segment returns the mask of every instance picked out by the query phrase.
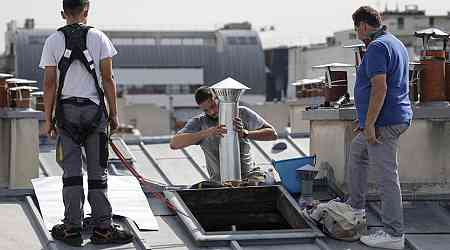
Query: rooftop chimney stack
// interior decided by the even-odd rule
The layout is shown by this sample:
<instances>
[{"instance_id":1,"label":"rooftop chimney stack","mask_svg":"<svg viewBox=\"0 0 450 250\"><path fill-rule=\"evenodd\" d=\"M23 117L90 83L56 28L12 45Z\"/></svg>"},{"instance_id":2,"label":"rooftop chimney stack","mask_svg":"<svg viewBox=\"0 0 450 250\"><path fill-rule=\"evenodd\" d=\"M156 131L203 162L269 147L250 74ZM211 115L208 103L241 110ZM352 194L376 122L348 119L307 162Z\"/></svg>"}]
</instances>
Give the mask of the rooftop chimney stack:
<instances>
[{"instance_id":1,"label":"rooftop chimney stack","mask_svg":"<svg viewBox=\"0 0 450 250\"><path fill-rule=\"evenodd\" d=\"M250 88L231 78L228 78L212 86L211 88L219 101L219 124L225 125L227 130L227 134L221 138L220 143L219 155L220 161L220 170L221 182L233 180L242 180L241 174L240 153L238 133L234 130L233 123L233 119L239 115L238 110L238 105L241 95Z\"/></svg>"},{"instance_id":2,"label":"rooftop chimney stack","mask_svg":"<svg viewBox=\"0 0 450 250\"><path fill-rule=\"evenodd\" d=\"M35 25L35 20L32 18L27 18L25 21L24 28L27 29L34 29Z\"/></svg>"}]
</instances>

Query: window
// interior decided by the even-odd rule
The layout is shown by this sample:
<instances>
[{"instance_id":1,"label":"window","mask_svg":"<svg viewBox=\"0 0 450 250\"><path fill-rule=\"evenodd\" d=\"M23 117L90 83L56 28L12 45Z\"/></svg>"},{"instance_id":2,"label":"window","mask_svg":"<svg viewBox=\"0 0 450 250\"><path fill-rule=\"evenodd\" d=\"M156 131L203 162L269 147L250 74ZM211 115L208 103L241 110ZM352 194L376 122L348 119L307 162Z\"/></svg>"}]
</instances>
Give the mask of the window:
<instances>
[{"instance_id":1,"label":"window","mask_svg":"<svg viewBox=\"0 0 450 250\"><path fill-rule=\"evenodd\" d=\"M156 40L153 38L113 38L112 41L114 45L154 45L156 44Z\"/></svg>"},{"instance_id":2,"label":"window","mask_svg":"<svg viewBox=\"0 0 450 250\"><path fill-rule=\"evenodd\" d=\"M357 36L356 38L356 33L349 33L349 39L352 40L356 40Z\"/></svg>"},{"instance_id":3,"label":"window","mask_svg":"<svg viewBox=\"0 0 450 250\"><path fill-rule=\"evenodd\" d=\"M45 36L29 36L28 41L29 44L31 45L35 44L36 45L40 44L44 44L46 39L48 38Z\"/></svg>"},{"instance_id":4,"label":"window","mask_svg":"<svg viewBox=\"0 0 450 250\"><path fill-rule=\"evenodd\" d=\"M113 44L116 45L132 45L133 43L133 39L129 38L116 38L112 39Z\"/></svg>"},{"instance_id":5,"label":"window","mask_svg":"<svg viewBox=\"0 0 450 250\"><path fill-rule=\"evenodd\" d=\"M249 37L249 44L254 45L256 45L258 42L256 37Z\"/></svg>"},{"instance_id":6,"label":"window","mask_svg":"<svg viewBox=\"0 0 450 250\"><path fill-rule=\"evenodd\" d=\"M182 89L181 85L167 85L166 88L167 86L166 94L182 94Z\"/></svg>"},{"instance_id":7,"label":"window","mask_svg":"<svg viewBox=\"0 0 450 250\"><path fill-rule=\"evenodd\" d=\"M229 37L228 36L227 41L230 45L237 45L238 42L237 41L236 37Z\"/></svg>"},{"instance_id":8,"label":"window","mask_svg":"<svg viewBox=\"0 0 450 250\"><path fill-rule=\"evenodd\" d=\"M164 94L166 93L166 89L165 85L147 85L143 88L145 88L145 92L151 94Z\"/></svg>"},{"instance_id":9,"label":"window","mask_svg":"<svg viewBox=\"0 0 450 250\"><path fill-rule=\"evenodd\" d=\"M182 45L182 39L176 38L163 38L162 40L161 38L160 44L163 45L171 46L176 45Z\"/></svg>"},{"instance_id":10,"label":"window","mask_svg":"<svg viewBox=\"0 0 450 250\"><path fill-rule=\"evenodd\" d=\"M154 45L156 44L156 40L153 38L135 38L133 41L134 45Z\"/></svg>"},{"instance_id":11,"label":"window","mask_svg":"<svg viewBox=\"0 0 450 250\"><path fill-rule=\"evenodd\" d=\"M199 46L204 45L204 40L200 38L186 38L182 40L183 44L183 45L192 46Z\"/></svg>"},{"instance_id":12,"label":"window","mask_svg":"<svg viewBox=\"0 0 450 250\"><path fill-rule=\"evenodd\" d=\"M404 29L404 23L405 25L404 20L404 18L402 17L400 17L397 19L398 23L397 21L398 27L399 30Z\"/></svg>"},{"instance_id":13,"label":"window","mask_svg":"<svg viewBox=\"0 0 450 250\"><path fill-rule=\"evenodd\" d=\"M247 43L247 38L245 37L238 37L238 44L241 45L246 45Z\"/></svg>"}]
</instances>

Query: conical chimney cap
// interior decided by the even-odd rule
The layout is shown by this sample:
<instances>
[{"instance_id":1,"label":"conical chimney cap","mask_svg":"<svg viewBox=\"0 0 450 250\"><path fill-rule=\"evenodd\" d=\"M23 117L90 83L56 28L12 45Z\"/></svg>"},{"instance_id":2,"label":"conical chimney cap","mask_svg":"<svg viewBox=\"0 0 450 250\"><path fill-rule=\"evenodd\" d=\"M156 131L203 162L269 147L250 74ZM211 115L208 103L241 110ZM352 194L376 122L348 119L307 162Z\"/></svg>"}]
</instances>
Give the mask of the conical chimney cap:
<instances>
[{"instance_id":1,"label":"conical chimney cap","mask_svg":"<svg viewBox=\"0 0 450 250\"><path fill-rule=\"evenodd\" d=\"M224 80L221 81L210 87L210 88L215 89L230 89L243 90L247 90L251 89L249 88L243 84L236 80L230 77L229 77Z\"/></svg>"}]
</instances>

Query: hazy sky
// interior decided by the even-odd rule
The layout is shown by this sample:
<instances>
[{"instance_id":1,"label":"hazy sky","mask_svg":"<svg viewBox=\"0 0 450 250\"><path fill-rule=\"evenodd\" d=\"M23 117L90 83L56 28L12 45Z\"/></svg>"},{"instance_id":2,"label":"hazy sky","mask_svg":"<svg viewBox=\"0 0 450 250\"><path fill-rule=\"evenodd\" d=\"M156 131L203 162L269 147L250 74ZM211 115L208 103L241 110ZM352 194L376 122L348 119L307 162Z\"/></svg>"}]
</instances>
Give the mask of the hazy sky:
<instances>
[{"instance_id":1,"label":"hazy sky","mask_svg":"<svg viewBox=\"0 0 450 250\"><path fill-rule=\"evenodd\" d=\"M89 24L102 29L119 29L184 30L215 29L228 22L243 21L250 21L255 28L271 25L275 26L276 31L261 33L261 37L266 45L279 44L304 44L314 42L321 42L335 31L352 28L351 15L355 9L362 5L369 5L384 10L386 3L390 9L395 9L397 5L403 10L405 4L418 4L420 9L426 10L427 14L446 15L450 8L450 0L383 0L336 0L332 1L316 0L303 1L298 0L178 0L92 0ZM56 28L64 24L59 14L63 0L16 0L10 1L2 0L0 15L0 52L4 51L4 34L7 22L12 19L16 19L21 27L25 18L34 18L37 28Z\"/></svg>"}]
</instances>

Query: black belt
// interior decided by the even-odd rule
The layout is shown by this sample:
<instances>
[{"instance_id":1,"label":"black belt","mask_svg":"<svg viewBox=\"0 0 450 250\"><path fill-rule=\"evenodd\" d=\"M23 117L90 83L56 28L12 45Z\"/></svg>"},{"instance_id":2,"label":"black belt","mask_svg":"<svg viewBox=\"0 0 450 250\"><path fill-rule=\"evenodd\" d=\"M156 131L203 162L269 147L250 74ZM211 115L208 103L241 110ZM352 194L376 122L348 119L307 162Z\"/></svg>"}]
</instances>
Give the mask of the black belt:
<instances>
[{"instance_id":1,"label":"black belt","mask_svg":"<svg viewBox=\"0 0 450 250\"><path fill-rule=\"evenodd\" d=\"M72 97L65 99L64 99L60 101L64 104L71 104L79 106L92 105L92 104L96 105L97 104L88 98L78 97Z\"/></svg>"}]
</instances>

